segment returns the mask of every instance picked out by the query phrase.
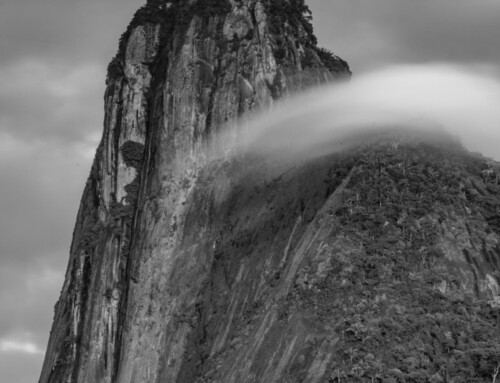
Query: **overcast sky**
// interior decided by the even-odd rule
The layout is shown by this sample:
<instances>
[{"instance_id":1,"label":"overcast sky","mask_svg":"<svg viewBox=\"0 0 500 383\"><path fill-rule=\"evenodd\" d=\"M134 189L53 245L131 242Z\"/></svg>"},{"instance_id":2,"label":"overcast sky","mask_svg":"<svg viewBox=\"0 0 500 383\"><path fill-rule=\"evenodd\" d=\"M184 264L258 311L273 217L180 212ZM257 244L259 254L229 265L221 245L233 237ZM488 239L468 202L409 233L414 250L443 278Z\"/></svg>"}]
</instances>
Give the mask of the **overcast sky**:
<instances>
[{"instance_id":1,"label":"overcast sky","mask_svg":"<svg viewBox=\"0 0 500 383\"><path fill-rule=\"evenodd\" d=\"M102 128L105 69L116 50L118 39L141 2L132 0L0 0L0 313L0 382L29 383L37 381L52 320L53 308L62 285L73 227L80 198ZM315 30L320 43L348 61L355 75L389 65L438 63L463 65L478 71L500 74L500 0L308 0L313 13Z\"/></svg>"}]
</instances>

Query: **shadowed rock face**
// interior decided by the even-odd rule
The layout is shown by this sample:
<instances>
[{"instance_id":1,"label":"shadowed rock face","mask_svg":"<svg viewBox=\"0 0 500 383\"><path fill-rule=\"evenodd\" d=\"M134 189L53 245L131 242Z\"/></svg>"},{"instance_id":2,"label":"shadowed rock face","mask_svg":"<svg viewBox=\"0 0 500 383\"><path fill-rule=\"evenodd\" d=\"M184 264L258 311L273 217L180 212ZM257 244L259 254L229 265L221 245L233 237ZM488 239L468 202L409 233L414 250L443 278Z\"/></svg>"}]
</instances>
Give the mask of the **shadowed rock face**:
<instances>
[{"instance_id":1,"label":"shadowed rock face","mask_svg":"<svg viewBox=\"0 0 500 383\"><path fill-rule=\"evenodd\" d=\"M379 381L400 382L437 381L490 382L498 362L498 291L500 251L499 198L500 187L492 177L484 177L489 161L472 156L451 141L445 146L426 140L389 137L340 153L318 158L278 170L273 163L243 156L205 168L187 202L190 207L185 221L183 242L178 251L188 255L175 264L169 282L173 289L189 290L194 285L202 287L191 307L180 312L178 322L194 329L189 338L188 353L181 366L182 381L211 382L363 382Z\"/></svg>"},{"instance_id":2,"label":"shadowed rock face","mask_svg":"<svg viewBox=\"0 0 500 383\"><path fill-rule=\"evenodd\" d=\"M350 74L347 64L334 56L329 57L328 70L320 59L309 24L295 2L283 2L281 15L271 11L273 2L252 0L238 1L207 1L151 1L137 12L120 42L120 49L109 67L105 100L104 131L81 202L74 233L66 279L55 312L55 317L40 382L107 382L182 381L187 374L194 378L201 362L212 350L196 351L199 359L191 361L191 371L183 370L200 319L189 319L211 269L212 243L205 249L193 242L188 247L189 257L179 250L188 234L193 235L186 227L186 217L192 207L188 202L211 148L213 137L253 109L271 107L275 99L297 90ZM173 281L183 276L171 274L180 262L186 262L188 286ZM235 135L228 135L226 141L217 145L231 144Z\"/></svg>"},{"instance_id":3,"label":"shadowed rock face","mask_svg":"<svg viewBox=\"0 0 500 383\"><path fill-rule=\"evenodd\" d=\"M212 140L219 133L228 131L236 119L257 108L269 108L277 98L310 86L350 74L346 63L317 49L299 1L209 1L151 1L137 13L121 41L119 52L109 67L104 133L80 204L66 278L59 300L40 382L239 382L469 382L490 382L500 356L498 344L498 308L500 253L500 188L493 163L468 153L450 139L438 144L431 140L387 135L338 153L289 164L251 154L236 154L213 161L208 153L233 142L239 133L224 134L225 141Z\"/></svg>"}]
</instances>

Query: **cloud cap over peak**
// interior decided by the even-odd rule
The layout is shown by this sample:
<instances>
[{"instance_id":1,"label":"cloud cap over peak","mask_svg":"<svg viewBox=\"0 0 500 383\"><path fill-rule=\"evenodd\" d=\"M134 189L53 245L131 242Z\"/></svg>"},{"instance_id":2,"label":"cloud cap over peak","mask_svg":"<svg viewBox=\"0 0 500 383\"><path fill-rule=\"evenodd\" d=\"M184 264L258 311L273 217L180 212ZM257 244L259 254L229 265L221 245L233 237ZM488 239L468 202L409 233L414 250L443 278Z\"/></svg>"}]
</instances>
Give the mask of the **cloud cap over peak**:
<instances>
[{"instance_id":1,"label":"cloud cap over peak","mask_svg":"<svg viewBox=\"0 0 500 383\"><path fill-rule=\"evenodd\" d=\"M392 66L358 76L347 82L324 87L282 102L272 113L264 113L256 118L246 130L248 134L244 143L252 143L252 149L267 152L306 153L315 152L326 143L337 143L346 137L394 126L399 130L414 129L424 131L442 129L459 138L467 149L480 152L487 156L500 160L498 145L500 141L500 110L497 105L500 98L500 79L487 74L479 74L466 67L437 63L424 65ZM334 145L335 150L344 149Z\"/></svg>"}]
</instances>

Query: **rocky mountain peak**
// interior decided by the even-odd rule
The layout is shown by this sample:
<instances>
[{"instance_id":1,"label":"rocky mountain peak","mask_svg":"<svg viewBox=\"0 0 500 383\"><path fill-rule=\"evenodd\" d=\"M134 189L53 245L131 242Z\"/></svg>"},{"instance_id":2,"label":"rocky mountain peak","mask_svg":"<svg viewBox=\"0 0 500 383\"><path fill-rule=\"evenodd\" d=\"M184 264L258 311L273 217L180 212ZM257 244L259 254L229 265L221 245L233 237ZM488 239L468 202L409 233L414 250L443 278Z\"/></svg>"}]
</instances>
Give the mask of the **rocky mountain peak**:
<instances>
[{"instance_id":1,"label":"rocky mountain peak","mask_svg":"<svg viewBox=\"0 0 500 383\"><path fill-rule=\"evenodd\" d=\"M150 0L136 12L119 43L119 49L108 68L103 135L83 194L75 228L66 278L55 312L54 322L40 382L135 382L172 381L185 382L194 379L202 368L200 362L228 340L219 340L220 345L193 346L203 317L189 319L207 282L214 250L213 245L186 242L186 238L194 233L186 220L192 208L191 199L211 146L230 144L236 139L235 122L252 110L270 108L278 98L350 73L346 62L317 46L310 20L310 14L303 1ZM178 264L186 261L186 274L174 272ZM221 132L229 132L226 143L215 140ZM185 256L179 247L188 246L194 258ZM179 278L198 282L186 285ZM187 360L190 352L196 352L198 356Z\"/></svg>"},{"instance_id":2,"label":"rocky mountain peak","mask_svg":"<svg viewBox=\"0 0 500 383\"><path fill-rule=\"evenodd\" d=\"M239 139L239 127L251 111L271 109L276 100L303 89L350 75L346 62L317 46L308 9L302 0L204 0L178 1L149 0L136 14L121 39L118 52L108 68L103 135L81 200L65 278L39 383L232 382L490 382L498 368L500 353L498 341L500 261L500 188L496 163L469 153L440 131L433 136L388 131L367 137L357 137L343 150L327 151L281 167L264 155L248 152L229 153L212 161L211 150L231 145Z\"/></svg>"}]
</instances>

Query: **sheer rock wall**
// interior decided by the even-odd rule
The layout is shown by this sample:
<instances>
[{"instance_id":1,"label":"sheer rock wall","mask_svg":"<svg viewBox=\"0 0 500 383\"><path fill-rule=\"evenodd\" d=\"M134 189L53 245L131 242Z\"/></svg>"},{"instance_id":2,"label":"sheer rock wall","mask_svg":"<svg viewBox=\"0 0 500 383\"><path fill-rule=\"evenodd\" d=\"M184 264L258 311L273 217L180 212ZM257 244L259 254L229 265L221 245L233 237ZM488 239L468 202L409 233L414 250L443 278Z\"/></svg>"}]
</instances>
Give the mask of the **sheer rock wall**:
<instances>
[{"instance_id":1,"label":"sheer rock wall","mask_svg":"<svg viewBox=\"0 0 500 383\"><path fill-rule=\"evenodd\" d=\"M136 15L120 42L119 52L110 65L106 92L104 131L83 196L76 223L66 278L56 310L40 383L216 382L221 383L286 382L490 382L500 359L499 333L500 229L500 187L495 163L470 154L449 137L403 136L393 132L378 134L343 152L284 165L249 153L221 155L215 161L210 153L225 153L239 134L235 121L245 119L249 111L272 108L277 99L305 88L350 75L346 62L317 48L301 0L183 1L150 0Z\"/></svg>"},{"instance_id":2,"label":"sheer rock wall","mask_svg":"<svg viewBox=\"0 0 500 383\"><path fill-rule=\"evenodd\" d=\"M233 142L238 132L227 134L225 142L215 144L213 139L219 132L228 131L238 118L257 108L270 108L277 98L305 87L328 81L337 76L351 75L347 65L339 59L339 72L328 71L315 53L308 70L302 67L303 52L307 49L314 53L313 45L300 23L292 26L302 38L285 51L280 64L275 60L276 38L269 30L268 8L260 0L224 2L163 1L151 1L139 11L122 39L117 56L110 65L105 100L104 131L82 199L76 223L65 282L55 310L54 321L40 382L128 382L183 381L181 370L198 324L177 319L197 309L198 297L210 270L213 257L213 245L203 248L195 243L185 244L187 235L192 235L185 222L190 206L187 202L210 151ZM180 262L184 265L182 279L177 270ZM203 237L202 230L195 235Z\"/></svg>"}]
</instances>

